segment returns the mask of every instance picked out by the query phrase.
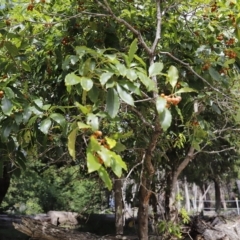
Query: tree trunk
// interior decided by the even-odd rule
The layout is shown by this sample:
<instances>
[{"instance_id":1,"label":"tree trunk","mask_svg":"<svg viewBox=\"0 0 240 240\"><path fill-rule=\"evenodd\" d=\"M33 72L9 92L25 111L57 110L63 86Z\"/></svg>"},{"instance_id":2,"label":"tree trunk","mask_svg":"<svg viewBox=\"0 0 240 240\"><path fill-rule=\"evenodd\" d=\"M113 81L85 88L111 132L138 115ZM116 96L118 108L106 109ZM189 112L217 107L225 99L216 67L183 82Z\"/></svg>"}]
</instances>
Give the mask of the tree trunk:
<instances>
[{"instance_id":1,"label":"tree trunk","mask_svg":"<svg viewBox=\"0 0 240 240\"><path fill-rule=\"evenodd\" d=\"M185 205L187 212L190 212L190 200L189 196L188 185L186 177L184 178L184 182L185 196L185 202L186 204Z\"/></svg>"},{"instance_id":2,"label":"tree trunk","mask_svg":"<svg viewBox=\"0 0 240 240\"><path fill-rule=\"evenodd\" d=\"M240 180L236 180L237 188L238 188L238 192L240 195Z\"/></svg>"},{"instance_id":3,"label":"tree trunk","mask_svg":"<svg viewBox=\"0 0 240 240\"><path fill-rule=\"evenodd\" d=\"M215 209L216 213L218 213L219 214L221 210L221 191L219 181L216 179L212 180L214 181L215 191Z\"/></svg>"},{"instance_id":4,"label":"tree trunk","mask_svg":"<svg viewBox=\"0 0 240 240\"><path fill-rule=\"evenodd\" d=\"M151 195L151 193L148 189L147 186L148 186L146 177L142 177L142 182L139 193L139 200L138 219L138 231L139 239L142 240L147 240L148 238L148 222L149 204L149 199Z\"/></svg>"},{"instance_id":5,"label":"tree trunk","mask_svg":"<svg viewBox=\"0 0 240 240\"><path fill-rule=\"evenodd\" d=\"M93 234L81 232L68 231L64 228L57 227L54 225L29 218L23 218L21 223L13 223L15 229L27 235L28 236L32 237L31 239L52 240L60 240L58 239L65 240L80 240L78 239L85 240L95 240L100 239L100 236Z\"/></svg>"},{"instance_id":6,"label":"tree trunk","mask_svg":"<svg viewBox=\"0 0 240 240\"><path fill-rule=\"evenodd\" d=\"M149 206L149 202L152 192L151 187L152 183L152 179L154 175L155 170L153 165L152 163L152 159L153 151L155 150L158 140L159 137L161 133L161 128L159 124L159 119L157 118L154 132L153 133L150 141L148 147L142 157L143 161L143 171L141 175L140 181L139 198L138 220L138 235L140 240L148 240L148 224Z\"/></svg>"},{"instance_id":7,"label":"tree trunk","mask_svg":"<svg viewBox=\"0 0 240 240\"><path fill-rule=\"evenodd\" d=\"M171 176L175 174L169 173L167 176L167 186L165 192L165 217L167 221L177 222L176 221L178 220L176 219L177 213L177 209L175 203L175 190L177 181L174 181L173 176Z\"/></svg>"},{"instance_id":8,"label":"tree trunk","mask_svg":"<svg viewBox=\"0 0 240 240\"><path fill-rule=\"evenodd\" d=\"M3 169L3 175L0 179L0 206L4 198L7 193L8 189L10 185L10 182L11 176L9 172L8 165L8 163L5 163Z\"/></svg>"},{"instance_id":9,"label":"tree trunk","mask_svg":"<svg viewBox=\"0 0 240 240\"><path fill-rule=\"evenodd\" d=\"M192 188L193 194L193 202L192 200L193 208L194 212L197 212L197 203L198 189L197 185L194 183L193 184Z\"/></svg>"},{"instance_id":10,"label":"tree trunk","mask_svg":"<svg viewBox=\"0 0 240 240\"><path fill-rule=\"evenodd\" d=\"M179 182L178 180L176 185L177 189L177 195L180 196L181 194L179 186ZM181 209L181 202L179 199L177 202L177 208L180 209Z\"/></svg>"},{"instance_id":11,"label":"tree trunk","mask_svg":"<svg viewBox=\"0 0 240 240\"><path fill-rule=\"evenodd\" d=\"M118 178L119 179L115 179L114 186L115 210L115 222L116 234L118 235L122 235L123 233L123 207L122 190L122 179Z\"/></svg>"},{"instance_id":12,"label":"tree trunk","mask_svg":"<svg viewBox=\"0 0 240 240\"><path fill-rule=\"evenodd\" d=\"M181 163L176 169L177 170L173 170L167 174L167 185L165 195L165 208L166 220L168 221L177 222L178 218L178 213L177 208L175 202L175 191L178 178L181 173L188 164L194 157L194 148L191 146L189 149L188 153L185 158Z\"/></svg>"}]
</instances>

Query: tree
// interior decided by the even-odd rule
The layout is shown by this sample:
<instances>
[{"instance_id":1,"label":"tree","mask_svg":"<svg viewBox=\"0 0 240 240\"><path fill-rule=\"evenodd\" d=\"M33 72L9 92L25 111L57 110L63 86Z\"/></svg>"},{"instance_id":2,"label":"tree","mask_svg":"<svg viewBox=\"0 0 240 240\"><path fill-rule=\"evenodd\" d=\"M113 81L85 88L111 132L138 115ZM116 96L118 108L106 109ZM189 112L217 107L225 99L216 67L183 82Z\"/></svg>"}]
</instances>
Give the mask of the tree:
<instances>
[{"instance_id":1,"label":"tree","mask_svg":"<svg viewBox=\"0 0 240 240\"><path fill-rule=\"evenodd\" d=\"M45 0L16 5L2 9L3 22L1 32L1 56L0 63L3 70L1 85L2 90L1 137L5 142L12 137L18 144L20 150L30 153L29 149L37 145L38 152L45 148L52 138L55 145L67 146L70 154L79 164L85 165L85 161L77 157L86 155L86 162L89 173L97 171L108 188L112 187L109 169L120 178L122 171L132 168L136 163L128 162L127 156L137 156L137 163L141 163L138 218L140 239L148 239L148 210L155 173L159 166L166 171L167 180L166 197L166 210L167 220L172 220L170 213L176 214L174 203L174 188L177 179L183 170L201 149L213 131L211 127L212 119L205 120L203 111L206 107L217 113L222 113L227 107L218 103L219 96L228 99L230 106L234 106L235 97L228 93L228 89L237 77L238 71L238 20L237 15L239 4L234 1L221 2L195 1L176 3L172 1L140 1L136 0L125 3L120 1L79 1L49 2ZM111 123L122 124L113 132L101 131ZM132 148L138 149L138 152L131 152ZM133 141L126 140L126 135Z\"/></svg>"}]
</instances>

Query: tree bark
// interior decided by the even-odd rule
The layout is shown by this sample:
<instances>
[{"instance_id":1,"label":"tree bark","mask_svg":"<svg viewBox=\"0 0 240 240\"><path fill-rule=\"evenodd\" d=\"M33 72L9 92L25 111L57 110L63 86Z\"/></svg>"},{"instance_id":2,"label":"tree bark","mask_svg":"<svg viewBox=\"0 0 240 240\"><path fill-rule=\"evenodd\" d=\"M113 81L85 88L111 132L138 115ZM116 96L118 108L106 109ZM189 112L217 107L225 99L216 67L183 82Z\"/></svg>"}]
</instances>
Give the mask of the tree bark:
<instances>
[{"instance_id":1,"label":"tree bark","mask_svg":"<svg viewBox=\"0 0 240 240\"><path fill-rule=\"evenodd\" d=\"M31 239L52 240L60 240L58 239L65 240L80 240L78 239L85 240L99 240L102 238L98 236L93 234L80 232L68 231L64 228L61 228L46 222L43 222L29 218L23 218L21 223L13 223L15 229L31 237Z\"/></svg>"},{"instance_id":2,"label":"tree bark","mask_svg":"<svg viewBox=\"0 0 240 240\"><path fill-rule=\"evenodd\" d=\"M197 185L194 183L193 184L192 188L193 194L193 199L192 204L193 202L193 208L194 212L197 212L197 203L198 189Z\"/></svg>"},{"instance_id":3,"label":"tree bark","mask_svg":"<svg viewBox=\"0 0 240 240\"><path fill-rule=\"evenodd\" d=\"M191 146L185 158L177 168L176 170L172 170L174 171L168 173L167 178L167 185L165 197L165 208L166 220L168 221L177 222L178 218L177 219L178 214L177 209L175 202L175 191L178 178L181 173L192 159L194 158L194 151L195 151L194 147Z\"/></svg>"},{"instance_id":4,"label":"tree bark","mask_svg":"<svg viewBox=\"0 0 240 240\"><path fill-rule=\"evenodd\" d=\"M122 235L123 233L123 207L122 190L122 180L121 178L117 178L116 180L115 178L114 186L115 210L115 222L116 234L118 235Z\"/></svg>"},{"instance_id":5,"label":"tree bark","mask_svg":"<svg viewBox=\"0 0 240 240\"><path fill-rule=\"evenodd\" d=\"M149 206L149 202L152 192L151 187L152 183L152 179L155 171L152 163L152 159L153 151L155 150L158 140L159 137L161 133L161 125L160 127L158 116L155 123L155 130L152 134L151 140L150 141L148 147L143 155L143 171L141 175L140 181L139 198L138 220L138 235L140 240L147 240L148 238L148 224Z\"/></svg>"},{"instance_id":6,"label":"tree bark","mask_svg":"<svg viewBox=\"0 0 240 240\"><path fill-rule=\"evenodd\" d=\"M8 163L5 163L3 169L3 175L0 179L0 206L2 202L7 193L8 189L9 189L11 176L9 172L8 165Z\"/></svg>"},{"instance_id":7,"label":"tree bark","mask_svg":"<svg viewBox=\"0 0 240 240\"><path fill-rule=\"evenodd\" d=\"M218 213L219 214L221 210L221 193L219 181L216 179L212 180L214 181L215 191L215 209L216 213Z\"/></svg>"}]
</instances>

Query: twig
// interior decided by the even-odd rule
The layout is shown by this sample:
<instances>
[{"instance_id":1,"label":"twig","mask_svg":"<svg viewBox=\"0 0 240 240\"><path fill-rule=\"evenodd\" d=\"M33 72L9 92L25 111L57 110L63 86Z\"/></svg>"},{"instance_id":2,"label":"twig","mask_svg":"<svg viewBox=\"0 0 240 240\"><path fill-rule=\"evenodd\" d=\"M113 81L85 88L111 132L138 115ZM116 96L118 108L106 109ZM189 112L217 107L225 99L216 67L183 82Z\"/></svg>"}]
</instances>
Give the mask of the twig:
<instances>
[{"instance_id":1,"label":"twig","mask_svg":"<svg viewBox=\"0 0 240 240\"><path fill-rule=\"evenodd\" d=\"M227 151L231 150L235 150L235 147L230 147L228 148L216 151L201 151L201 153L214 154L215 154Z\"/></svg>"},{"instance_id":2,"label":"twig","mask_svg":"<svg viewBox=\"0 0 240 240\"><path fill-rule=\"evenodd\" d=\"M108 12L117 22L122 24L126 26L134 35L136 35L139 41L139 42L143 47L146 50L147 54L152 55L152 51L151 50L147 45L142 36L140 32L137 30L131 25L126 21L123 19L118 17L114 14L112 10L108 4L106 0L102 1L104 2L104 4L98 0L95 0L99 6L100 6Z\"/></svg>"},{"instance_id":3,"label":"twig","mask_svg":"<svg viewBox=\"0 0 240 240\"><path fill-rule=\"evenodd\" d=\"M154 126L147 122L147 121L142 114L142 113L139 112L136 108L132 107L131 106L131 110L136 113L144 124L149 127L153 129L154 129Z\"/></svg>"},{"instance_id":4,"label":"twig","mask_svg":"<svg viewBox=\"0 0 240 240\"><path fill-rule=\"evenodd\" d=\"M182 65L184 66L195 75L205 83L212 89L219 93L225 97L234 101L238 102L240 102L235 99L230 98L229 96L225 94L217 88L216 88L209 83L206 79L201 76L194 70L192 68L189 63L187 63L179 59L171 54L172 53L166 52L159 52L162 54L168 55L170 57L181 64Z\"/></svg>"},{"instance_id":5,"label":"twig","mask_svg":"<svg viewBox=\"0 0 240 240\"><path fill-rule=\"evenodd\" d=\"M161 9L160 2L162 1L158 0L156 1L157 13L157 19L156 34L154 41L152 45L151 50L152 55L154 55L154 54L156 50L157 45L161 37L161 19L162 21Z\"/></svg>"}]
</instances>

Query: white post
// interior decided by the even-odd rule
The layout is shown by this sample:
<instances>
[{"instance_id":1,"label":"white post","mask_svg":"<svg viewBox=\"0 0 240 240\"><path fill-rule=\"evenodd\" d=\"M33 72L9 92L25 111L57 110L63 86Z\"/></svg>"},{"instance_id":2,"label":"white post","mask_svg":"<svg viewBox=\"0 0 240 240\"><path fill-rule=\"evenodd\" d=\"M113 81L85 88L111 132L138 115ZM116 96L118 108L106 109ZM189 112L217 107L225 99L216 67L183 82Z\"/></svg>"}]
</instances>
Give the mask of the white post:
<instances>
[{"instance_id":1,"label":"white post","mask_svg":"<svg viewBox=\"0 0 240 240\"><path fill-rule=\"evenodd\" d=\"M239 214L239 209L238 198L235 198L237 208L238 216Z\"/></svg>"}]
</instances>

